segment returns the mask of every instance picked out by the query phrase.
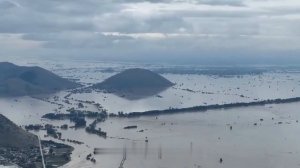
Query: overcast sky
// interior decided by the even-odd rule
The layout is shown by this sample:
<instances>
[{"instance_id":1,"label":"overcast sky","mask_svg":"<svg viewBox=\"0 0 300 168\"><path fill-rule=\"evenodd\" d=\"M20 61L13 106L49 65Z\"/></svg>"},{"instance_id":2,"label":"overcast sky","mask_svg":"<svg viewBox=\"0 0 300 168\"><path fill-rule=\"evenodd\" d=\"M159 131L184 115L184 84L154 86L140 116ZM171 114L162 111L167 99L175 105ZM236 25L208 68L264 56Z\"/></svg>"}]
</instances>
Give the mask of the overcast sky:
<instances>
[{"instance_id":1,"label":"overcast sky","mask_svg":"<svg viewBox=\"0 0 300 168\"><path fill-rule=\"evenodd\" d=\"M274 59L282 61L297 60L300 55L300 0L160 0L60 0L0 0L0 59L13 56L21 56L25 58L33 55L41 57L75 57L90 58L102 60L144 60L189 62L222 61L227 62L241 60L245 62L249 61Z\"/></svg>"}]
</instances>

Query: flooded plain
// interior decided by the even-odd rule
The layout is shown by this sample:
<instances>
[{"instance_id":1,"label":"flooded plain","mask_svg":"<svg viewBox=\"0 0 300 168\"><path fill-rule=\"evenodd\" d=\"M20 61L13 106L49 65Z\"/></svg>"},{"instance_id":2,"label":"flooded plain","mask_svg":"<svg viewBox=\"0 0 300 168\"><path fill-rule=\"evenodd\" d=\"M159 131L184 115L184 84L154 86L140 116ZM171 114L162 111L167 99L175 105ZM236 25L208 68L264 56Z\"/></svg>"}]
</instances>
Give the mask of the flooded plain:
<instances>
[{"instance_id":1,"label":"flooded plain","mask_svg":"<svg viewBox=\"0 0 300 168\"><path fill-rule=\"evenodd\" d=\"M89 145L103 150L104 151L95 157L99 160L99 167L118 167L122 158L123 154L122 150L125 146L127 150L127 158L123 167L144 167L148 168L159 167L172 167L176 168L195 167L279 167L299 167L299 163L298 159L300 155L300 148L298 144L300 139L299 132L300 126L297 121L300 116L296 110L299 105L299 103L286 105L278 105L262 107L241 108L235 109L209 111L205 113L189 113L164 116L154 117L145 117L134 119L110 120L98 125L103 129L109 131L109 136L113 137L105 140L91 139ZM137 130L124 130L123 127L129 125L138 125ZM222 164L218 163L221 157L223 160ZM144 141L145 137L149 139L148 143ZM141 134L140 130L145 130ZM85 136L80 139L84 140Z\"/></svg>"},{"instance_id":2,"label":"flooded plain","mask_svg":"<svg viewBox=\"0 0 300 168\"><path fill-rule=\"evenodd\" d=\"M226 168L239 167L249 168L255 167L266 168L300 167L300 144L300 122L299 103L277 104L239 108L225 109L167 115L152 116L135 118L109 118L104 122L98 123L97 127L108 133L106 139L95 135L89 134L83 129L58 129L64 139L72 139L85 143L81 145L63 142L75 147L71 162L62 167L87 167L93 167L114 168L119 167L122 161L124 168L201 168L222 167ZM54 121L40 118L46 113L67 113L67 109L73 108L78 109L78 102L93 101L99 104L110 113L143 111L159 109L190 107L198 105L220 104L240 102L249 102L270 99L299 97L300 93L300 72L279 72L270 71L260 74L248 74L228 76L222 76L198 74L177 74L167 73L162 75L177 85L163 92L158 95L139 100L131 100L108 93L101 92L81 93L72 93L65 91L42 98L21 97L17 98L0 98L0 112L20 126L31 124L51 124L55 126L66 124L70 126L75 124L67 120ZM136 66L131 64L119 65L98 63L88 63L81 66L70 63L65 66L47 62L48 63L36 63L64 77L73 79L87 86L102 81L120 70ZM84 103L83 110L97 111L96 107L88 103ZM48 137L44 137L45 131L33 132L39 135L44 139L51 139L61 143L61 141ZM86 156L91 153L96 163L86 160ZM127 126L138 126L134 129L123 129ZM87 119L87 125L94 121ZM28 66L34 63L23 63ZM115 70L109 72L110 67ZM154 65L149 68L156 68Z\"/></svg>"},{"instance_id":3,"label":"flooded plain","mask_svg":"<svg viewBox=\"0 0 300 168\"><path fill-rule=\"evenodd\" d=\"M62 134L62 138L68 139L72 139L84 142L84 145L76 145L66 142L76 148L72 155L72 161L63 167L97 167L114 168L119 166L126 150L126 160L123 167L138 167L153 168L170 167L174 168L213 167L279 167L300 167L299 159L300 155L299 137L300 123L297 122L300 118L300 114L298 110L300 103L292 103L288 104L273 105L217 110L212 110L205 112L198 112L169 115L123 119L112 118L96 125L109 134L106 139L86 133L84 129L77 129L59 130ZM21 105L15 106L16 110L4 114L17 123L23 124L40 123L47 123L59 126L66 123L72 125L69 121L59 121L41 120L38 116L45 112L40 109L40 114L32 115L26 111L35 111L35 109ZM98 161L95 164L85 159L88 154L93 153L95 148L97 148L98 153L92 156ZM136 125L138 129L122 129L130 125ZM39 132L33 132L42 136L46 134L43 130ZM43 109L47 111L47 105ZM46 139L57 140L47 137ZM222 157L223 163L219 162ZM145 141L147 136L148 142Z\"/></svg>"}]
</instances>

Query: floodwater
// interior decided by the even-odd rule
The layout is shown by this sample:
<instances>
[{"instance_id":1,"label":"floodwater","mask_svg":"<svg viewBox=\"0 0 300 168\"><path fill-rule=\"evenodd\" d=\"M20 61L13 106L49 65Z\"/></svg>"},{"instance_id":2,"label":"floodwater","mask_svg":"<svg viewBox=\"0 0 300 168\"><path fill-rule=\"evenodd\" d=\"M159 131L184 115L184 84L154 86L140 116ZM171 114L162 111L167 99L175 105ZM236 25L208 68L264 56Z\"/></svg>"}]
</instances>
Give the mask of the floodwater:
<instances>
[{"instance_id":1,"label":"floodwater","mask_svg":"<svg viewBox=\"0 0 300 168\"><path fill-rule=\"evenodd\" d=\"M99 103L107 109L109 113L116 113L120 111L127 112L143 111L160 109L189 107L202 105L231 103L242 102L249 102L269 99L286 98L296 97L300 95L300 68L285 70L272 70L272 68L264 68L267 69L265 73L253 75L248 74L244 75L222 76L194 74L176 74L168 73L162 75L176 85L162 92L155 96L137 100L131 100L111 94L93 92L89 93L72 94L70 98L83 101L90 100ZM143 65L131 63L113 63L90 61L65 60L58 63L58 61L45 60L41 61L35 60L29 60L26 62L18 62L22 65L36 66L37 65L46 68L63 77L76 80L84 85L89 86L93 84L101 82L111 76L127 68L140 67ZM162 65L148 64L143 66L149 69L154 69L173 67L172 65ZM57 95L62 99L67 94L63 92ZM191 66L191 68L200 69L203 67ZM58 111L65 112L65 108ZM69 106L63 103L67 108Z\"/></svg>"},{"instance_id":2,"label":"floodwater","mask_svg":"<svg viewBox=\"0 0 300 168\"><path fill-rule=\"evenodd\" d=\"M109 138L105 140L95 137L89 140L89 146L102 149L104 153L94 156L97 160L97 166L111 168L118 167L122 159L123 153L122 148L126 147L127 155L124 167L132 167L159 168L163 167L176 168L209 167L226 167L230 168L235 167L259 167L263 168L272 167L299 167L300 148L299 143L300 138L299 133L300 125L296 121L300 116L297 110L299 103L285 105L275 105L263 107L256 107L209 111L205 113L189 113L172 115L155 117L145 117L134 119L116 119L110 120L98 125L104 130L108 131L109 136L129 139L128 140ZM138 125L138 130L124 130L123 127L129 125ZM145 136L150 140L147 144L144 140ZM223 164L219 163L219 158L223 158ZM86 136L82 133L83 137L79 139L84 140ZM142 129L146 131L142 133L137 131ZM85 164L86 168L93 165ZM257 126L253 125L257 122ZM281 122L284 124L277 124Z\"/></svg>"},{"instance_id":3,"label":"floodwater","mask_svg":"<svg viewBox=\"0 0 300 168\"><path fill-rule=\"evenodd\" d=\"M170 88L156 96L149 97L144 99L136 100L130 100L111 94L92 92L94 93L86 93L74 94L70 97L79 100L87 100L99 102L101 104L111 113L116 113L119 111L127 112L152 110L161 109L191 107L200 105L233 103L238 102L249 102L269 99L286 98L296 97L300 95L299 83L300 79L300 74L267 73L262 75L245 75L242 77L232 76L234 77L219 77L203 75L186 75L164 74L163 76L171 81L176 83L175 87Z\"/></svg>"},{"instance_id":4,"label":"floodwater","mask_svg":"<svg viewBox=\"0 0 300 168\"><path fill-rule=\"evenodd\" d=\"M72 161L63 167L70 168L87 168L91 167L114 168L119 167L124 157L124 168L209 168L214 167L231 168L236 167L251 168L255 167L264 168L271 168L300 167L300 121L299 103L282 104L217 110L212 110L205 112L197 112L126 119L110 118L104 122L96 125L108 133L108 139L86 133L84 129L57 130L62 133L62 138L83 141L84 145L77 145L66 142L66 144L72 145L75 149L72 155ZM177 85L155 96L139 100L129 100L110 94L92 92L92 93L71 94L68 105L64 97L69 93L65 91L49 96L43 100L27 97L0 99L0 112L19 125L36 124L51 124L58 126L66 123L70 126L74 125L68 121L53 121L41 119L42 115L53 112L64 113L71 107L77 108L78 101L90 100L100 104L110 113L140 111L155 109L165 109L171 107L188 107L197 105L230 103L237 102L248 102L269 99L299 97L300 93L300 74L293 72L269 72L259 75L248 75L225 77L220 77L208 75L192 75L162 74ZM70 63L65 66L52 63L45 63L43 67L47 67L62 76L75 79L84 84L88 85L102 81L116 72L103 72L102 70L109 67L116 69L122 69L136 66L131 64L122 65L90 64L79 65ZM93 163L85 159L87 155L94 152L95 147L99 153L93 156L97 162ZM97 111L93 105L84 103L84 110ZM123 129L125 126L137 125L138 129ZM46 139L44 130L35 133ZM99 70L100 65L107 65ZM222 157L223 162L219 163ZM88 124L93 121L88 120ZM145 141L147 136L148 142Z\"/></svg>"},{"instance_id":5,"label":"floodwater","mask_svg":"<svg viewBox=\"0 0 300 168\"><path fill-rule=\"evenodd\" d=\"M126 159L123 167L168 168L221 167L227 168L238 167L260 167L264 168L273 167L300 167L299 159L300 155L300 134L299 136L300 124L296 121L300 120L300 114L298 110L300 103L292 103L288 104L272 105L218 110L212 110L205 112L197 112L168 115L162 115L157 117L144 117L128 119L109 119L104 122L96 125L107 132L109 137L105 139L94 135L87 134L84 129L78 129L58 130L64 134L62 138L78 140L86 144L80 145L68 144L75 147L72 157L72 161L63 167L95 167L114 168L119 166L124 154L126 148ZM26 108L22 105L16 105L12 115L5 113L12 121L19 123L28 124L36 120L38 124L39 117L36 115L27 116L26 110L35 110L29 107ZM86 161L85 157L90 153L93 153L95 147L99 149L99 154L92 156L97 160L96 164ZM52 125L59 126L65 123L72 124L67 121L52 121L44 120L39 122L54 124ZM137 125L137 129L124 130L124 126ZM43 136L46 132L34 132ZM145 143L145 137L150 141ZM219 163L221 157L223 162ZM145 132L138 132L143 129Z\"/></svg>"}]
</instances>

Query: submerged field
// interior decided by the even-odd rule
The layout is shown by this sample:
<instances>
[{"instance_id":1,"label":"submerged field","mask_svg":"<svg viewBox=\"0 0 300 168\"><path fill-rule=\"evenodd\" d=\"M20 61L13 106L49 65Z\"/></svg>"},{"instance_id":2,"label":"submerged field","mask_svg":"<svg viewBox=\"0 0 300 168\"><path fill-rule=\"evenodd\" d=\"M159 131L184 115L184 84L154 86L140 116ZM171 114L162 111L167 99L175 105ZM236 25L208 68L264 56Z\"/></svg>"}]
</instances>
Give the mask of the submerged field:
<instances>
[{"instance_id":1,"label":"submerged field","mask_svg":"<svg viewBox=\"0 0 300 168\"><path fill-rule=\"evenodd\" d=\"M85 143L81 145L68 142L63 142L75 148L70 162L63 167L97 167L112 168L119 167L122 159L126 153L125 167L161 168L166 167L174 168L235 167L300 167L300 162L297 161L300 156L300 149L299 145L300 115L298 109L300 102L284 104L273 104L240 108L212 110L204 112L199 112L132 118L109 118L104 122L98 123L97 126L109 134L106 139L98 136L86 133L85 129L70 129L65 130L58 128L62 134L62 138L76 140ZM126 112L141 112L149 110L161 110L171 108L181 108L202 105L221 104L241 102L252 102L270 99L300 97L300 74L296 68L288 71L275 70L271 68L260 68L259 73L255 67L253 71L229 75L225 73L216 75L214 70L209 74L205 71L188 71L189 75L168 70L174 68L165 65L164 77L176 84L176 85L154 96L137 100L131 100L110 93L91 91L93 92L70 92L66 91L45 97L34 98L26 97L0 99L1 113L19 125L38 124L51 124L55 126L66 124L70 126L75 124L67 120L60 120L56 121L40 118L46 113L68 113L67 110L71 108L93 111L99 110L94 104L99 104L110 113ZM87 63L80 66L75 62L62 65L51 62L37 64L42 65L64 77L71 78L87 86L103 80L122 70L137 65L129 64ZM43 130L35 133L46 139L56 140L50 137L43 137L47 133ZM86 156L91 153L97 161L96 163L86 160ZM162 71L162 67L148 65L150 69ZM138 126L133 129L123 129L127 126ZM87 125L94 121L87 119ZM83 103L83 107L79 107L79 102ZM93 154L96 147L97 155ZM222 157L223 162L219 163Z\"/></svg>"},{"instance_id":2,"label":"submerged field","mask_svg":"<svg viewBox=\"0 0 300 168\"><path fill-rule=\"evenodd\" d=\"M66 142L66 143L75 147L72 157L72 161L63 167L90 167L94 165L110 168L118 167L122 159L124 147L126 148L127 158L123 167L144 167L148 168L159 167L195 167L199 166L204 167L294 167L299 167L300 149L298 143L300 139L298 132L300 128L298 108L299 103L293 103L289 104L273 105L255 107L239 108L223 110L212 110L202 113L188 113L172 115L165 115L157 117L144 117L129 119L109 119L97 125L109 133L106 139L86 133L84 129L76 129L60 130L63 138L77 140L85 143L82 145L76 145ZM94 164L84 158L89 154L94 152L94 148L99 148L99 153L93 156L98 162ZM58 126L66 123L72 125L69 121L54 121L44 120L36 123L48 123ZM28 119L22 117L22 123L31 123L31 119L35 119L35 116L28 116ZM136 125L138 129L132 129L126 130L122 128L130 125ZM44 135L45 131L35 132L37 134ZM219 158L223 158L223 164L219 163ZM21 119L13 118L17 123ZM145 143L145 137L150 141ZM21 116L22 112L17 113Z\"/></svg>"}]
</instances>

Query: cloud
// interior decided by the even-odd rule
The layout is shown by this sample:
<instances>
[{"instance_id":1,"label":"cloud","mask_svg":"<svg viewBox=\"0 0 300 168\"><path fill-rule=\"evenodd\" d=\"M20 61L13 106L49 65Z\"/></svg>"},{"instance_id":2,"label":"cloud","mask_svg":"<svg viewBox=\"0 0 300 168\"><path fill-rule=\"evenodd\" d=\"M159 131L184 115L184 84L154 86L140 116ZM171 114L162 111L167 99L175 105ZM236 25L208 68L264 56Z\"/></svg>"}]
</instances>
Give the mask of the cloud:
<instances>
[{"instance_id":1,"label":"cloud","mask_svg":"<svg viewBox=\"0 0 300 168\"><path fill-rule=\"evenodd\" d=\"M11 1L3 0L5 1L0 1L0 9L3 10L4 10L16 7L20 6L18 4Z\"/></svg>"},{"instance_id":2,"label":"cloud","mask_svg":"<svg viewBox=\"0 0 300 168\"><path fill-rule=\"evenodd\" d=\"M243 6L245 5L243 1L244 0L198 0L198 3L202 4L217 5L235 6Z\"/></svg>"},{"instance_id":3,"label":"cloud","mask_svg":"<svg viewBox=\"0 0 300 168\"><path fill-rule=\"evenodd\" d=\"M27 40L23 39L21 34L0 34L0 46L7 49L9 48L10 49L18 48L23 49L32 49L40 47L42 44L42 42L40 42L32 40Z\"/></svg>"},{"instance_id":4,"label":"cloud","mask_svg":"<svg viewBox=\"0 0 300 168\"><path fill-rule=\"evenodd\" d=\"M150 58L161 58L166 60L181 59L192 59L208 57L230 57L235 54L249 58L255 55L276 55L280 53L284 56L291 52L300 54L300 29L300 2L296 0L214 0L103 0L87 0L83 1L77 0L45 0L41 1L33 0L0 0L0 38L6 38L1 43L0 50L3 49L1 53L0 58L11 53L22 55L27 42L34 54L42 56L44 55L87 56L95 58L134 59L149 59L149 53L157 55ZM14 43L19 44L11 50L3 46L14 46ZM7 35L11 37L6 39Z\"/></svg>"}]
</instances>

